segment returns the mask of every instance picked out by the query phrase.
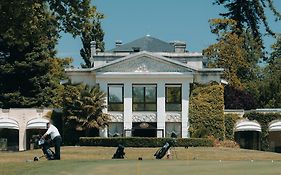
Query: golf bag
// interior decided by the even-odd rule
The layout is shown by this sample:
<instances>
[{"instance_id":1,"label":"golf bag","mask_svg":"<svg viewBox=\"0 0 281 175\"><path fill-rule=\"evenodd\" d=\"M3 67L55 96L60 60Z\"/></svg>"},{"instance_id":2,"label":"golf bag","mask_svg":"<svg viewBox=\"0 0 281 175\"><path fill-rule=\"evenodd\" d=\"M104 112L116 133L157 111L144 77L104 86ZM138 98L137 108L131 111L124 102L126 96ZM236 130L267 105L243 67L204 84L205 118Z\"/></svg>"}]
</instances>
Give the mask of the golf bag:
<instances>
[{"instance_id":1,"label":"golf bag","mask_svg":"<svg viewBox=\"0 0 281 175\"><path fill-rule=\"evenodd\" d=\"M41 147L42 150L44 155L39 157L34 157L34 161L38 161L40 158L45 156L46 158L46 159L50 160L54 160L55 158L55 153L50 149L50 145L48 141L42 138L38 140L38 146Z\"/></svg>"},{"instance_id":2,"label":"golf bag","mask_svg":"<svg viewBox=\"0 0 281 175\"><path fill-rule=\"evenodd\" d=\"M124 159L125 152L124 151L124 146L120 144L119 144L115 153L112 158L113 159Z\"/></svg>"},{"instance_id":3,"label":"golf bag","mask_svg":"<svg viewBox=\"0 0 281 175\"><path fill-rule=\"evenodd\" d=\"M167 152L170 148L174 144L173 141L168 141L161 147L163 148L158 149L154 155L156 158L156 159L160 159L164 157Z\"/></svg>"}]
</instances>

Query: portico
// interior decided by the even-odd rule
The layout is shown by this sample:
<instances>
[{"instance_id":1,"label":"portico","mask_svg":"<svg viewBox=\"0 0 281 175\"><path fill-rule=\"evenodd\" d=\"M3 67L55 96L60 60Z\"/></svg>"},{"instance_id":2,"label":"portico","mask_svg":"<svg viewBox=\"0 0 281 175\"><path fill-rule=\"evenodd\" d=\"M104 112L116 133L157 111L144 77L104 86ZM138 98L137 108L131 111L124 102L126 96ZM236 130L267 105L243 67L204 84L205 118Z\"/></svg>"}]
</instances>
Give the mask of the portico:
<instances>
[{"instance_id":1,"label":"portico","mask_svg":"<svg viewBox=\"0 0 281 175\"><path fill-rule=\"evenodd\" d=\"M166 123L173 123L181 130L174 131L182 137L188 137L188 115L189 93L189 87L193 80L191 73L167 73L163 72L157 73L147 73L149 72L141 73L122 73L104 73L96 74L97 83L100 85L101 89L109 95L107 99L107 104L109 107L104 112L111 114L111 122L122 123L124 128L123 132L117 134L127 136L133 136L132 131L134 131L133 123L145 124L156 123L156 137L165 137L171 131L165 130ZM165 90L170 87L171 89L173 86L179 88L181 97L179 104L180 108L173 111L172 109L166 109L166 99ZM114 94L119 85L120 90L119 94L120 98L124 97L124 100L120 99L121 104L123 100L124 109L122 110L110 108L111 103L110 99ZM151 98L149 102L139 103L136 98L134 92L142 91L142 89L146 90L147 94L149 89L151 97L154 92L155 94L155 102ZM109 128L109 134L113 135L120 131L116 130L111 132L111 128ZM146 105L147 107L140 108L142 105ZM110 91L112 86L116 89ZM144 131L146 128L143 128Z\"/></svg>"}]
</instances>

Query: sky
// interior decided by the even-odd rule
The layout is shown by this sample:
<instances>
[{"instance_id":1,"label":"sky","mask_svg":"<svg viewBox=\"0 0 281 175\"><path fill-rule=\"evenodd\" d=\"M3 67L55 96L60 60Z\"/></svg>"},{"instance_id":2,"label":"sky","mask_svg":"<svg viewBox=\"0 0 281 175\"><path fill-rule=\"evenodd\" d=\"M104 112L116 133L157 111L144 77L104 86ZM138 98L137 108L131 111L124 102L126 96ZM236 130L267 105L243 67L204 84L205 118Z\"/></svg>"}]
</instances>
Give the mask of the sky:
<instances>
[{"instance_id":1,"label":"sky","mask_svg":"<svg viewBox=\"0 0 281 175\"><path fill-rule=\"evenodd\" d=\"M104 39L105 45L105 50L109 50L115 47L115 40L121 40L123 44L148 35L167 42L177 40L183 41L187 43L187 50L190 52L201 52L210 45L216 42L216 36L210 32L209 19L216 18L220 18L219 13L227 12L224 7L212 4L213 0L92 0L92 4L96 6L98 11L103 13L106 18L102 20L102 27L105 33ZM73 65L78 68L83 61L80 55L80 50L82 46L80 38L74 38L68 34L62 34L57 47L57 57L72 57L74 61ZM273 18L269 18L269 23L273 29L273 31L281 33L281 22L276 23ZM268 49L274 41L271 37L265 37L265 44ZM281 11L281 0L274 0L275 4L279 11Z\"/></svg>"}]
</instances>

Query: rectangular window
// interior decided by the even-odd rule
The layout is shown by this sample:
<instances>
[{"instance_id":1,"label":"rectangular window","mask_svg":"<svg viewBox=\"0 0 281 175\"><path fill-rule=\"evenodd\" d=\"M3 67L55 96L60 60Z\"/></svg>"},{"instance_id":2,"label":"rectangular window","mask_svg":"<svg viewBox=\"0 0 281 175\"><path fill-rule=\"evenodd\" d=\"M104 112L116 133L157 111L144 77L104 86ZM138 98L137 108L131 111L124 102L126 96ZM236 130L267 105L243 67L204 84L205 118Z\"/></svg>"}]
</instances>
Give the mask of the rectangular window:
<instances>
[{"instance_id":1,"label":"rectangular window","mask_svg":"<svg viewBox=\"0 0 281 175\"><path fill-rule=\"evenodd\" d=\"M181 107L182 100L181 85L171 84L167 84L165 88L166 92L165 90L165 110L168 111L180 111L182 110Z\"/></svg>"},{"instance_id":2,"label":"rectangular window","mask_svg":"<svg viewBox=\"0 0 281 175\"><path fill-rule=\"evenodd\" d=\"M123 123L119 122L115 123L109 123L108 129L108 133L109 137L116 137L123 136Z\"/></svg>"},{"instance_id":3,"label":"rectangular window","mask_svg":"<svg viewBox=\"0 0 281 175\"><path fill-rule=\"evenodd\" d=\"M124 86L121 84L109 84L108 87L108 111L123 111L124 109Z\"/></svg>"},{"instance_id":4,"label":"rectangular window","mask_svg":"<svg viewBox=\"0 0 281 175\"><path fill-rule=\"evenodd\" d=\"M165 137L175 137L180 138L182 137L181 132L182 126L181 128L181 123L174 123L166 122L165 127Z\"/></svg>"},{"instance_id":5,"label":"rectangular window","mask_svg":"<svg viewBox=\"0 0 281 175\"><path fill-rule=\"evenodd\" d=\"M133 111L156 111L157 107L157 100L156 89L156 85L133 85L132 93L133 99Z\"/></svg>"}]
</instances>

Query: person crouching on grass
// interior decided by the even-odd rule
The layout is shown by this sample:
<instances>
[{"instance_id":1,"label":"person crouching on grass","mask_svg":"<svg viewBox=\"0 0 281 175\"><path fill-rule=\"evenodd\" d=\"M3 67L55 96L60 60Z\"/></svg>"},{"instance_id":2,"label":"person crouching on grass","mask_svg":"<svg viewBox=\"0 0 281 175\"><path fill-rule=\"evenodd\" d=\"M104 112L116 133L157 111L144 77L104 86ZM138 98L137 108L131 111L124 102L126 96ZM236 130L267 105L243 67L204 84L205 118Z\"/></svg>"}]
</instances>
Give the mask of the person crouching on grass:
<instances>
[{"instance_id":1,"label":"person crouching on grass","mask_svg":"<svg viewBox=\"0 0 281 175\"><path fill-rule=\"evenodd\" d=\"M55 154L54 159L56 160L60 160L60 148L62 141L61 135L60 134L57 128L49 122L45 125L47 125L47 129L48 129L44 135L41 137L45 138L47 135L51 135L50 136L54 144L55 150Z\"/></svg>"}]
</instances>

